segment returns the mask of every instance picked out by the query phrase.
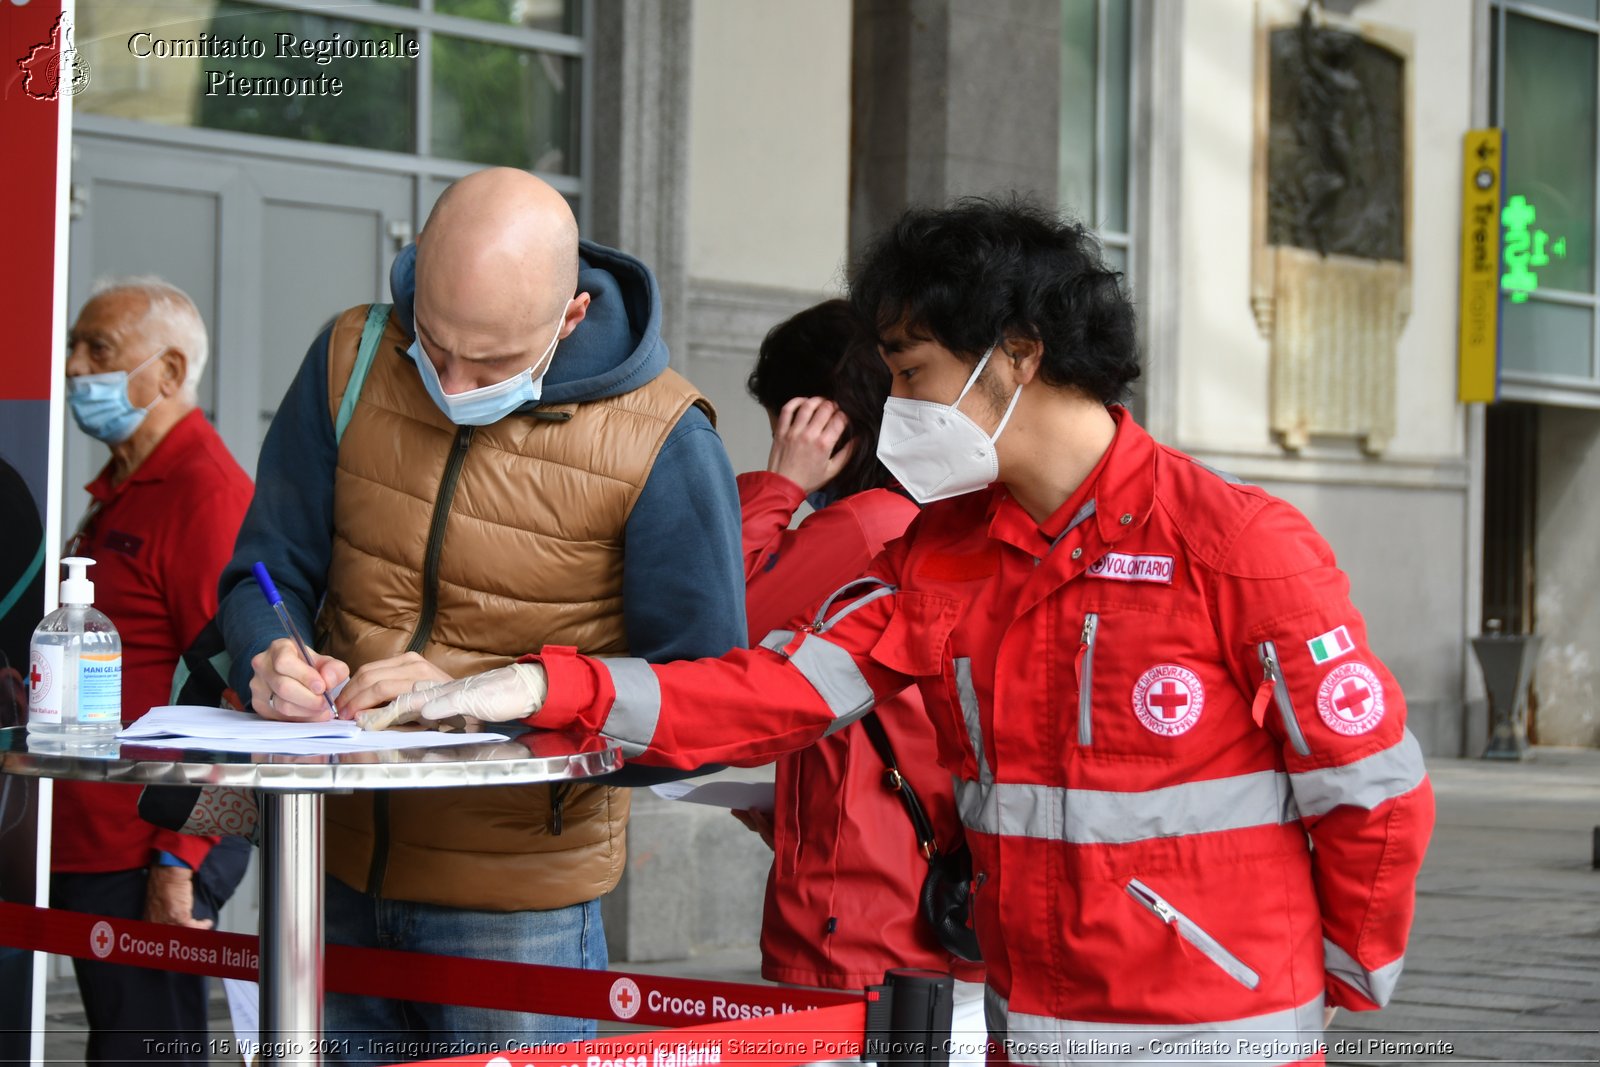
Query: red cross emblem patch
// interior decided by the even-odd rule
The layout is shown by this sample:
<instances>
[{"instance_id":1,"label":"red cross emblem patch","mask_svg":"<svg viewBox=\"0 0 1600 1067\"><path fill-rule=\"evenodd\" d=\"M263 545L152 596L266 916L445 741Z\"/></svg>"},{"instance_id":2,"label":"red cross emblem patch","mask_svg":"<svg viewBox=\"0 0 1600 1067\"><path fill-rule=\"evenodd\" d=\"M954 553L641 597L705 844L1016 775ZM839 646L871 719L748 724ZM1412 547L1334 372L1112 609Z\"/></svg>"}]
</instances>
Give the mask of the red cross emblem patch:
<instances>
[{"instance_id":1,"label":"red cross emblem patch","mask_svg":"<svg viewBox=\"0 0 1600 1067\"><path fill-rule=\"evenodd\" d=\"M610 990L609 999L612 1010L618 1019L629 1019L638 1013L643 1004L640 988L631 978L621 977L614 982Z\"/></svg>"},{"instance_id":2,"label":"red cross emblem patch","mask_svg":"<svg viewBox=\"0 0 1600 1067\"><path fill-rule=\"evenodd\" d=\"M1374 671L1363 663L1349 662L1333 669L1324 678L1318 690L1317 703L1320 717L1329 728L1344 736L1356 736L1373 730L1384 717L1385 703L1382 683Z\"/></svg>"},{"instance_id":3,"label":"red cross emblem patch","mask_svg":"<svg viewBox=\"0 0 1600 1067\"><path fill-rule=\"evenodd\" d=\"M1136 682L1132 696L1133 711L1142 725L1159 736L1174 737L1185 733L1197 723L1203 708L1205 696L1202 681L1193 671L1175 664L1160 664L1145 671Z\"/></svg>"}]
</instances>

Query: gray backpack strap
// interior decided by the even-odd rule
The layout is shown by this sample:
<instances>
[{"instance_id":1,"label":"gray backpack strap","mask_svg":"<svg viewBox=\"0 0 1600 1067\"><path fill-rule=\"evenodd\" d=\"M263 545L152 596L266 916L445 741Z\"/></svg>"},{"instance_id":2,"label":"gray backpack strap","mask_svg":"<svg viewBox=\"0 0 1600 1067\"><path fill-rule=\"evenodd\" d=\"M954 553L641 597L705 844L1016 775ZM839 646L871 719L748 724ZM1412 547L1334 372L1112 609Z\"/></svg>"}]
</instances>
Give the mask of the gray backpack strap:
<instances>
[{"instance_id":1,"label":"gray backpack strap","mask_svg":"<svg viewBox=\"0 0 1600 1067\"><path fill-rule=\"evenodd\" d=\"M356 405L366 377L370 371L380 341L385 331L392 305L375 303L370 305L363 329L355 362L335 420L336 447L341 441L344 433L354 414Z\"/></svg>"}]
</instances>

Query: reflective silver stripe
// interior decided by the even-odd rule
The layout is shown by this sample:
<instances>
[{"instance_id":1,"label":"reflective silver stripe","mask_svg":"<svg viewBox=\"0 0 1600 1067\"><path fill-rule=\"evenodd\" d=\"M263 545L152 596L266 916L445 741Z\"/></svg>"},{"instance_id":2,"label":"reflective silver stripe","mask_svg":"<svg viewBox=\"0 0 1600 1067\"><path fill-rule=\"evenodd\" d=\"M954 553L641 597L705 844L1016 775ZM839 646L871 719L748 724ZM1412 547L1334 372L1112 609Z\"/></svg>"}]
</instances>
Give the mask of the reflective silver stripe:
<instances>
[{"instance_id":1,"label":"reflective silver stripe","mask_svg":"<svg viewBox=\"0 0 1600 1067\"><path fill-rule=\"evenodd\" d=\"M1345 805L1370 810L1418 787L1425 777L1425 769L1419 743L1407 728L1399 741L1388 748L1347 765L1291 773L1292 789L1301 812L1308 816L1318 816Z\"/></svg>"},{"instance_id":2,"label":"reflective silver stripe","mask_svg":"<svg viewBox=\"0 0 1600 1067\"><path fill-rule=\"evenodd\" d=\"M825 632L854 611L876 600L896 592L898 588L878 578L860 578L847 583L832 593L822 605L813 621L813 628L817 633ZM877 586L873 591L862 596L853 601L831 617L828 617L828 612L838 598L848 590L862 585Z\"/></svg>"},{"instance_id":3,"label":"reflective silver stripe","mask_svg":"<svg viewBox=\"0 0 1600 1067\"><path fill-rule=\"evenodd\" d=\"M823 638L808 634L797 649L789 656L790 662L821 695L836 720L826 733L831 733L853 721L875 704L875 696L849 653Z\"/></svg>"},{"instance_id":4,"label":"reflective silver stripe","mask_svg":"<svg viewBox=\"0 0 1600 1067\"><path fill-rule=\"evenodd\" d=\"M1050 544L1051 551L1069 534L1079 525L1095 514L1096 510L1096 502L1092 499L1081 506L1067 526Z\"/></svg>"},{"instance_id":5,"label":"reflective silver stripe","mask_svg":"<svg viewBox=\"0 0 1600 1067\"><path fill-rule=\"evenodd\" d=\"M1393 993L1404 966L1404 955L1374 971L1367 970L1355 959L1332 941L1324 938L1325 969L1328 973L1350 985L1380 1007L1386 1006Z\"/></svg>"},{"instance_id":6,"label":"reflective silver stripe","mask_svg":"<svg viewBox=\"0 0 1600 1067\"><path fill-rule=\"evenodd\" d=\"M984 1010L986 1027L992 1040L1002 1043L1007 1035L1007 1017L1008 1007L1006 999L1002 996L990 985L986 983L984 995Z\"/></svg>"},{"instance_id":7,"label":"reflective silver stripe","mask_svg":"<svg viewBox=\"0 0 1600 1067\"><path fill-rule=\"evenodd\" d=\"M1310 750L1295 714L1290 693L1282 672L1274 642L1267 641L1258 646L1258 653L1266 678L1274 684L1273 697L1291 743L1297 754L1303 757L1310 756Z\"/></svg>"},{"instance_id":8,"label":"reflective silver stripe","mask_svg":"<svg viewBox=\"0 0 1600 1067\"><path fill-rule=\"evenodd\" d=\"M1297 1007L1249 1017L1200 1023L1123 1024L1061 1019L1013 1011L993 987L985 987L985 1013L990 1032L1013 1063L1053 1067L1063 1064L1151 1063L1287 1065L1312 1057L1305 1047L1322 1040L1324 1003L1322 995Z\"/></svg>"},{"instance_id":9,"label":"reflective silver stripe","mask_svg":"<svg viewBox=\"0 0 1600 1067\"><path fill-rule=\"evenodd\" d=\"M601 734L617 742L625 758L637 756L647 750L656 730L661 708L661 697L659 681L648 663L639 658L613 658L596 661L609 673L615 694L614 702L600 730Z\"/></svg>"},{"instance_id":10,"label":"reflective silver stripe","mask_svg":"<svg viewBox=\"0 0 1600 1067\"><path fill-rule=\"evenodd\" d=\"M760 647L782 654L782 650L794 639L795 632L791 630L773 630L760 643Z\"/></svg>"},{"instance_id":11,"label":"reflective silver stripe","mask_svg":"<svg viewBox=\"0 0 1600 1067\"><path fill-rule=\"evenodd\" d=\"M982 736L979 707L972 678L970 658L963 657L954 659L954 671L958 696L965 726L978 769L980 782L988 783L993 781L993 774L987 762Z\"/></svg>"},{"instance_id":12,"label":"reflective silver stripe","mask_svg":"<svg viewBox=\"0 0 1600 1067\"><path fill-rule=\"evenodd\" d=\"M1216 468L1190 457L1191 461L1207 472L1229 484L1240 485L1249 485L1242 478L1229 472Z\"/></svg>"},{"instance_id":13,"label":"reflective silver stripe","mask_svg":"<svg viewBox=\"0 0 1600 1067\"><path fill-rule=\"evenodd\" d=\"M1098 791L1029 784L956 781L956 798L963 825L974 831L996 835L1063 841L1073 844L1122 844L1155 838L1182 836L1293 822L1299 817L1287 776L1273 770L1237 776L1192 782L1141 792Z\"/></svg>"}]
</instances>

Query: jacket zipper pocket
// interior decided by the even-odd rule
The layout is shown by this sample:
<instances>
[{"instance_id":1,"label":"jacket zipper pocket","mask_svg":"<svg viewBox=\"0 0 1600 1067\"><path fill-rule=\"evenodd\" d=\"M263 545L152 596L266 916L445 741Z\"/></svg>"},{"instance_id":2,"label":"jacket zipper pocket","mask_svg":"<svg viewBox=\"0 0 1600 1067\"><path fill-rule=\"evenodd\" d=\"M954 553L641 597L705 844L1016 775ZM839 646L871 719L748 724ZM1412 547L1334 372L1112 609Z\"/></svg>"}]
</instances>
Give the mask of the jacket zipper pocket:
<instances>
[{"instance_id":1,"label":"jacket zipper pocket","mask_svg":"<svg viewBox=\"0 0 1600 1067\"><path fill-rule=\"evenodd\" d=\"M1209 934L1138 879L1131 879L1125 888L1132 897L1154 914L1231 977L1253 992L1259 985L1260 976L1226 949Z\"/></svg>"},{"instance_id":2,"label":"jacket zipper pocket","mask_svg":"<svg viewBox=\"0 0 1600 1067\"><path fill-rule=\"evenodd\" d=\"M1296 717L1288 687L1283 677L1274 642L1264 641L1258 647L1258 654L1263 668L1265 680L1273 686L1273 697L1289 739L1297 754L1303 757L1310 756L1310 750Z\"/></svg>"},{"instance_id":3,"label":"jacket zipper pocket","mask_svg":"<svg viewBox=\"0 0 1600 1067\"><path fill-rule=\"evenodd\" d=\"M1080 746L1089 747L1092 743L1092 700L1094 651L1099 618L1097 613L1087 613L1084 619L1076 665L1079 682L1079 708L1078 739Z\"/></svg>"}]
</instances>

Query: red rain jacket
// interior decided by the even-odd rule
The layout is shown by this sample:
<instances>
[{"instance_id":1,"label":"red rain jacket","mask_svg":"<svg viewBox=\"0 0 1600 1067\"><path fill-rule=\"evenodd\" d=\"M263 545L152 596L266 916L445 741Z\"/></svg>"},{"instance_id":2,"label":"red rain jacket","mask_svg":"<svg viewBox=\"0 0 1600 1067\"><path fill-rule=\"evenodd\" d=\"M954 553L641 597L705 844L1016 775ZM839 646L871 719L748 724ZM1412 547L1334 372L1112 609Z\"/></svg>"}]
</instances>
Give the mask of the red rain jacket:
<instances>
[{"instance_id":1,"label":"red rain jacket","mask_svg":"<svg viewBox=\"0 0 1600 1067\"><path fill-rule=\"evenodd\" d=\"M950 971L967 980L982 980L982 968L950 956L938 943L919 911L919 895L927 869L903 805L884 783L885 766L862 727L853 725L777 761L773 865L769 874L761 939L765 979L831 988L857 988L881 982L889 967L913 967ZM776 473L752 472L738 476L751 644L813 607L835 589L864 572L886 543L901 534L919 510L907 497L882 489L854 494L809 515L793 531L788 527L805 494L799 485ZM938 766L934 732L914 686L879 702L876 709L904 774L923 802L942 848L951 848L962 837L949 774Z\"/></svg>"},{"instance_id":2,"label":"red rain jacket","mask_svg":"<svg viewBox=\"0 0 1600 1067\"><path fill-rule=\"evenodd\" d=\"M654 666L660 689L613 685L610 663L546 648L551 696L535 720L547 728L575 724L650 747L654 759L679 764L748 761L809 743L914 679L932 716L978 870L977 926L988 970L988 1025L1011 1061L1053 1065L1084 1056L1291 1063L1321 1062L1323 1004L1373 1010L1388 1001L1402 966L1418 873L1433 821L1433 799L1399 686L1367 645L1365 628L1328 546L1296 510L1259 489L1236 484L1152 439L1118 408L1119 433L1086 497L1037 524L998 486L930 506L873 565L876 587L859 586L812 626L717 660Z\"/></svg>"}]
</instances>

